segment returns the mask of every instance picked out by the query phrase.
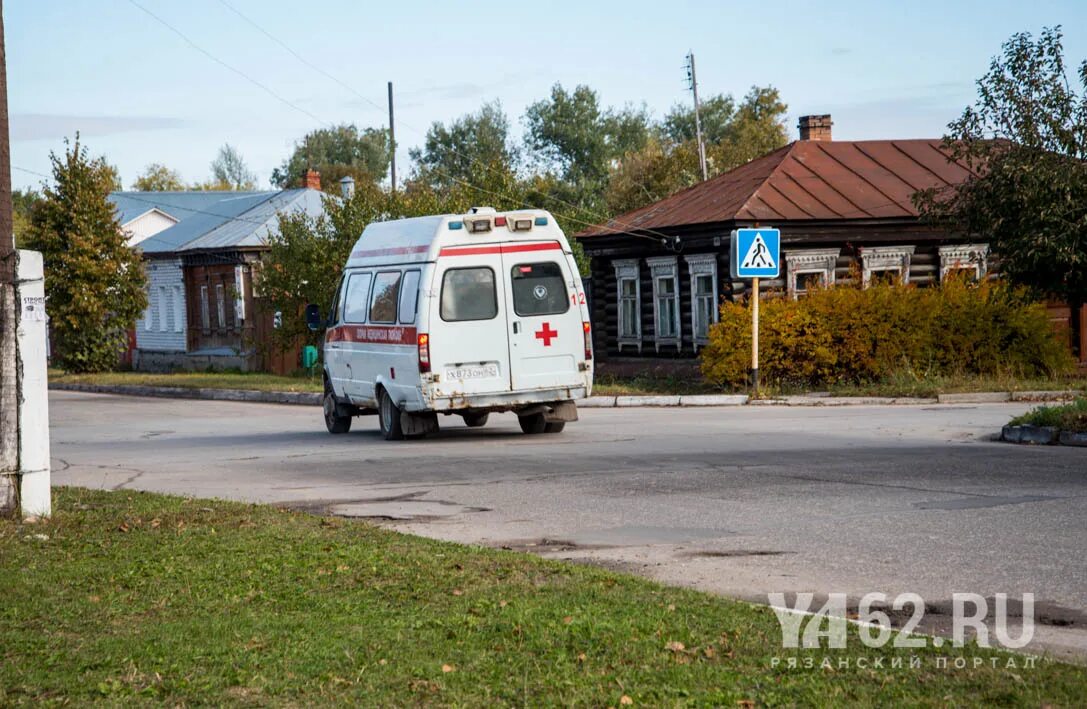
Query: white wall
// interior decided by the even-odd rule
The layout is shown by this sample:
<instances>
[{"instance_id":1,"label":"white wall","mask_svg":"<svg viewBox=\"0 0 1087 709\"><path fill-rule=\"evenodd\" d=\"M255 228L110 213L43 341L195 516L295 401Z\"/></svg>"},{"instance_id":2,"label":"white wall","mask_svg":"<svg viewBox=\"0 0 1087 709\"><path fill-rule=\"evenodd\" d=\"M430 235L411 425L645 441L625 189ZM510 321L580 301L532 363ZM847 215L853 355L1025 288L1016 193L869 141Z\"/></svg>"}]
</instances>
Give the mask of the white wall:
<instances>
[{"instance_id":1,"label":"white wall","mask_svg":"<svg viewBox=\"0 0 1087 709\"><path fill-rule=\"evenodd\" d=\"M122 226L122 229L128 238L128 245L133 246L154 235L176 224L177 220L156 209L152 209Z\"/></svg>"},{"instance_id":2,"label":"white wall","mask_svg":"<svg viewBox=\"0 0 1087 709\"><path fill-rule=\"evenodd\" d=\"M178 258L152 259L147 260L148 284L148 308L143 317L136 325L137 349L164 352L184 352L186 348L186 320L185 295L181 262Z\"/></svg>"}]
</instances>

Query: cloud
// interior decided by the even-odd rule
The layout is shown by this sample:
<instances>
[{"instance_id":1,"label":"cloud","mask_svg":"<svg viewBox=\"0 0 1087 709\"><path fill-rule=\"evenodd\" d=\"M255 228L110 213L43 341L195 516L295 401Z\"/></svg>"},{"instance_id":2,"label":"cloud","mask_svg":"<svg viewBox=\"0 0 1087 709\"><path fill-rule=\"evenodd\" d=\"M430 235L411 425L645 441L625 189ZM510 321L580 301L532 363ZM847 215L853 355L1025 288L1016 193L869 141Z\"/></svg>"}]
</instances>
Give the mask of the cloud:
<instances>
[{"instance_id":1,"label":"cloud","mask_svg":"<svg viewBox=\"0 0 1087 709\"><path fill-rule=\"evenodd\" d=\"M127 133L168 129L182 127L186 122L176 118L157 116L87 116L56 114L16 113L11 115L11 140L16 141L51 140L72 136L78 131L83 137L104 136Z\"/></svg>"},{"instance_id":2,"label":"cloud","mask_svg":"<svg viewBox=\"0 0 1087 709\"><path fill-rule=\"evenodd\" d=\"M834 56L844 56L852 53L853 49L846 47L835 47L830 50L830 54Z\"/></svg>"}]
</instances>

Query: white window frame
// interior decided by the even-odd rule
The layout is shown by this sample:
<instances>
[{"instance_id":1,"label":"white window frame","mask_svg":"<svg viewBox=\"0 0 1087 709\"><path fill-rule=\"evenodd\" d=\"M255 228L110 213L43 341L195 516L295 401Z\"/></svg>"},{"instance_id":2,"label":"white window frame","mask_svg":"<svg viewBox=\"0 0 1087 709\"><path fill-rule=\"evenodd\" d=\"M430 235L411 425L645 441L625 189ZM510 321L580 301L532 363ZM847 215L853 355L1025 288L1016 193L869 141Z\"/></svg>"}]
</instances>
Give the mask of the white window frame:
<instances>
[{"instance_id":1,"label":"white window frame","mask_svg":"<svg viewBox=\"0 0 1087 709\"><path fill-rule=\"evenodd\" d=\"M651 271L653 298L654 326L654 340L657 353L664 346L675 345L677 349L681 347L682 337L682 329L680 304L679 270L676 256L663 256L645 259ZM658 290L659 281L671 278L673 282L673 295L674 319L676 326L676 332L674 336L660 336L660 311L659 300L661 296Z\"/></svg>"},{"instance_id":2,"label":"white window frame","mask_svg":"<svg viewBox=\"0 0 1087 709\"><path fill-rule=\"evenodd\" d=\"M617 328L618 336L617 345L620 353L624 346L634 346L640 354L642 347L640 268L638 259L624 259L612 261L615 270L617 294ZM634 319L636 330L634 334L623 334L623 324L624 318L622 285L624 280L633 280L635 284Z\"/></svg>"},{"instance_id":3,"label":"white window frame","mask_svg":"<svg viewBox=\"0 0 1087 709\"><path fill-rule=\"evenodd\" d=\"M684 257L689 273L691 300L691 321L693 344L696 353L699 347L708 344L708 332L710 327L719 321L719 295L718 264L717 253L685 255ZM699 305L696 284L698 276L712 276L712 295L713 301L710 320L707 324L707 337L698 336L698 321Z\"/></svg>"},{"instance_id":4,"label":"white window frame","mask_svg":"<svg viewBox=\"0 0 1087 709\"><path fill-rule=\"evenodd\" d=\"M226 320L226 303L225 288L224 283L220 282L215 284L215 292L217 323L217 330L225 330L227 325Z\"/></svg>"},{"instance_id":5,"label":"white window frame","mask_svg":"<svg viewBox=\"0 0 1087 709\"><path fill-rule=\"evenodd\" d=\"M870 284L873 274L885 272L897 272L899 276L899 283L904 284L910 283L910 266L915 247L914 245L903 246L862 247L861 251L862 273L862 284L866 289Z\"/></svg>"},{"instance_id":6,"label":"white window frame","mask_svg":"<svg viewBox=\"0 0 1087 709\"><path fill-rule=\"evenodd\" d=\"M988 266L989 244L965 244L939 247L938 251L940 262L940 281L944 282L949 272L955 270L974 270L977 281L981 281L987 274Z\"/></svg>"},{"instance_id":7,"label":"white window frame","mask_svg":"<svg viewBox=\"0 0 1087 709\"><path fill-rule=\"evenodd\" d=\"M172 294L165 286L158 286L158 295L160 316L158 322L158 331L164 333L168 331L169 318L173 311Z\"/></svg>"},{"instance_id":8,"label":"white window frame","mask_svg":"<svg viewBox=\"0 0 1087 709\"><path fill-rule=\"evenodd\" d=\"M211 330L210 316L209 297L209 289L208 284L200 284L201 329L206 332Z\"/></svg>"},{"instance_id":9,"label":"white window frame","mask_svg":"<svg viewBox=\"0 0 1087 709\"><path fill-rule=\"evenodd\" d=\"M786 267L786 284L789 297L794 300L806 292L798 288L798 276L815 273L822 275L824 287L832 287L836 282L836 265L841 249L833 249L810 249L786 251L783 256Z\"/></svg>"},{"instance_id":10,"label":"white window frame","mask_svg":"<svg viewBox=\"0 0 1087 709\"><path fill-rule=\"evenodd\" d=\"M179 285L174 285L173 290L174 322L174 333L182 333L185 329L185 312L184 293L183 288Z\"/></svg>"}]
</instances>

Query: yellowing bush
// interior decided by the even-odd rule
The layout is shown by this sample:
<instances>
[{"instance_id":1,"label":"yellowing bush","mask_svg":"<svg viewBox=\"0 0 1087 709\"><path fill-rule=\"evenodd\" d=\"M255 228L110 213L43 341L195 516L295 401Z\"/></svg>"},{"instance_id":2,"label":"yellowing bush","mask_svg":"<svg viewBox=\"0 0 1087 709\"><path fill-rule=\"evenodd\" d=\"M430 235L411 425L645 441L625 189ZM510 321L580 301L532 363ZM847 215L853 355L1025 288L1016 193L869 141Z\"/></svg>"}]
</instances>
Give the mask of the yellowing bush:
<instances>
[{"instance_id":1,"label":"yellowing bush","mask_svg":"<svg viewBox=\"0 0 1087 709\"><path fill-rule=\"evenodd\" d=\"M766 382L811 385L879 380L904 369L929 375L977 374L984 375L1049 376L1069 372L1075 365L1067 346L1051 326L1043 303L1034 302L1025 291L999 282L975 284L953 278L939 287L923 288L876 283L866 290L849 286L817 290L797 302L782 297L763 300L760 305L760 377ZM719 323L711 327L708 346L702 350L702 373L709 382L738 388L749 380L752 316L748 305L728 302L721 307Z\"/></svg>"}]
</instances>

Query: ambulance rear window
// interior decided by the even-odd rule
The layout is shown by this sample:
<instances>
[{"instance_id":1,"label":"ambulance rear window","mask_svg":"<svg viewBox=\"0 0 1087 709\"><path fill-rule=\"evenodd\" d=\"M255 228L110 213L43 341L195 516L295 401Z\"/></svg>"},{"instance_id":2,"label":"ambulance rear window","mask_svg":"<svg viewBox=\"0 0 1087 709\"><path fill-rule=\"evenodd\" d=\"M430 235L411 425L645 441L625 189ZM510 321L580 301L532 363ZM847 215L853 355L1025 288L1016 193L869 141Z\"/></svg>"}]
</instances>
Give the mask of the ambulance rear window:
<instances>
[{"instance_id":1,"label":"ambulance rear window","mask_svg":"<svg viewBox=\"0 0 1087 709\"><path fill-rule=\"evenodd\" d=\"M440 307L441 319L451 322L494 319L498 311L494 271L487 267L467 268L449 269L443 274Z\"/></svg>"},{"instance_id":2,"label":"ambulance rear window","mask_svg":"<svg viewBox=\"0 0 1087 709\"><path fill-rule=\"evenodd\" d=\"M560 266L553 262L543 262L517 265L512 268L512 288L514 308L517 315L522 316L548 315L565 313L570 308L565 285L565 280Z\"/></svg>"}]
</instances>

